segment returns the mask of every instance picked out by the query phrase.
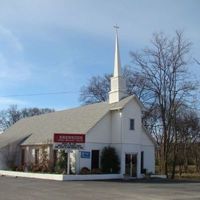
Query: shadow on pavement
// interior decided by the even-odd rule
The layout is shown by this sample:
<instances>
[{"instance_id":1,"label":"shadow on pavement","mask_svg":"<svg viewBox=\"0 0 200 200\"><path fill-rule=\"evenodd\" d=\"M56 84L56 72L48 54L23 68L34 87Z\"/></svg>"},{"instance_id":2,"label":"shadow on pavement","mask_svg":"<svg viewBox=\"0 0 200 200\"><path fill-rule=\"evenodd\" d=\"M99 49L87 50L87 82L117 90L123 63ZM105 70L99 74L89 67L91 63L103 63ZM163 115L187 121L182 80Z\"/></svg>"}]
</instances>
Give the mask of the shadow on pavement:
<instances>
[{"instance_id":1,"label":"shadow on pavement","mask_svg":"<svg viewBox=\"0 0 200 200\"><path fill-rule=\"evenodd\" d=\"M101 180L104 182L113 182L130 183L139 183L156 184L176 184L193 183L200 183L200 180L196 179L173 179L175 180L169 179L162 179L156 178L152 178L150 179L132 179L124 180L126 179L114 180L103 180L105 181Z\"/></svg>"}]
</instances>

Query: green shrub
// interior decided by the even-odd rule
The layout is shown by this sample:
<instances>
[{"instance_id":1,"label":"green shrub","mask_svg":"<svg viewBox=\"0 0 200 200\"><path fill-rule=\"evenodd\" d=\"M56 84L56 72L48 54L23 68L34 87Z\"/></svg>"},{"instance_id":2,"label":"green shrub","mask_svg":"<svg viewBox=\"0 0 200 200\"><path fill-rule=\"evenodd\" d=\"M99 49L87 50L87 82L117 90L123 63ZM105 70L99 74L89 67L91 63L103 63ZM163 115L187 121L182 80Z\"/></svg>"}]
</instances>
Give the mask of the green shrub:
<instances>
[{"instance_id":1,"label":"green shrub","mask_svg":"<svg viewBox=\"0 0 200 200\"><path fill-rule=\"evenodd\" d=\"M118 173L120 169L119 163L119 159L117 154L115 148L111 147L104 147L103 151L102 149L101 160L101 164L102 172L105 173Z\"/></svg>"}]
</instances>

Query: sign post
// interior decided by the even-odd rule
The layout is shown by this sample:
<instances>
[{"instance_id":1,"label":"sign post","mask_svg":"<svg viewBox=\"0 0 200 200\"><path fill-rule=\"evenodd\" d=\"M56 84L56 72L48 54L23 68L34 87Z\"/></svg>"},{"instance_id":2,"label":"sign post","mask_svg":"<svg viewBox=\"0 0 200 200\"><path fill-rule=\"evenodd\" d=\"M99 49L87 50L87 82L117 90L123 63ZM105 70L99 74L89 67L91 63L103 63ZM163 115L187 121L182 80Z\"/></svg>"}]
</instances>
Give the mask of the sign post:
<instances>
[{"instance_id":1,"label":"sign post","mask_svg":"<svg viewBox=\"0 0 200 200\"><path fill-rule=\"evenodd\" d=\"M67 175L71 174L70 173L70 152L68 152L67 155Z\"/></svg>"}]
</instances>

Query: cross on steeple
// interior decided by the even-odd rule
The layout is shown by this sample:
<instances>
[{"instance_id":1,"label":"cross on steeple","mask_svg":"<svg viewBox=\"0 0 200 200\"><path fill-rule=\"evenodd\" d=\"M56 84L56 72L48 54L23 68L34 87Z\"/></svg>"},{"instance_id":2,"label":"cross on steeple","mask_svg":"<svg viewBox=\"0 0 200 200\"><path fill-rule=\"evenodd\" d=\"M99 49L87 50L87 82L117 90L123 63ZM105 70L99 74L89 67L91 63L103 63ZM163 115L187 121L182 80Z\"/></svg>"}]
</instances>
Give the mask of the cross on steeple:
<instances>
[{"instance_id":1,"label":"cross on steeple","mask_svg":"<svg viewBox=\"0 0 200 200\"><path fill-rule=\"evenodd\" d=\"M117 34L119 27L117 24L113 26Z\"/></svg>"}]
</instances>

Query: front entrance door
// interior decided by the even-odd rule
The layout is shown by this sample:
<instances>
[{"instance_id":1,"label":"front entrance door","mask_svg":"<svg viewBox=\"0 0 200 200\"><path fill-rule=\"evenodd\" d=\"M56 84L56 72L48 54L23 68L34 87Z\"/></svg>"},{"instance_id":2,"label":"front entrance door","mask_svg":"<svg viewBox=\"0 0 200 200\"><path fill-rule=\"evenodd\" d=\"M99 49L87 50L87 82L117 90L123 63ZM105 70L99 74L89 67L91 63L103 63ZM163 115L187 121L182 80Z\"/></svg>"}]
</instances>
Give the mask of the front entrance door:
<instances>
[{"instance_id":1,"label":"front entrance door","mask_svg":"<svg viewBox=\"0 0 200 200\"><path fill-rule=\"evenodd\" d=\"M137 154L125 154L125 171L126 175L133 177L136 177L137 175Z\"/></svg>"},{"instance_id":2,"label":"front entrance door","mask_svg":"<svg viewBox=\"0 0 200 200\"><path fill-rule=\"evenodd\" d=\"M95 169L99 168L99 150L92 150L91 166L91 169Z\"/></svg>"}]
</instances>

